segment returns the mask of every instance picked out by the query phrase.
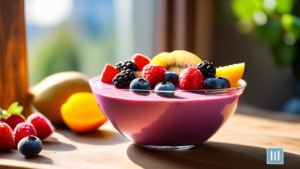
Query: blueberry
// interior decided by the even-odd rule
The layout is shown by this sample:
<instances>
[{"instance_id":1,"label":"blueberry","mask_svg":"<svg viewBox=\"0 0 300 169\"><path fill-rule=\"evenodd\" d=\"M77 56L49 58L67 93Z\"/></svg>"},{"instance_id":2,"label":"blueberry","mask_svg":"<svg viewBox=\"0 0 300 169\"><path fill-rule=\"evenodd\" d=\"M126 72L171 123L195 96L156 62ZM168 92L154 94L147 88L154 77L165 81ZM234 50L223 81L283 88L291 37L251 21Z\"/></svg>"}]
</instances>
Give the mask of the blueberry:
<instances>
[{"instance_id":1,"label":"blueberry","mask_svg":"<svg viewBox=\"0 0 300 169\"><path fill-rule=\"evenodd\" d=\"M25 156L26 157L32 157L36 156L41 152L43 145L40 139L34 136L30 136L23 138L18 144L18 148L19 152Z\"/></svg>"},{"instance_id":2,"label":"blueberry","mask_svg":"<svg viewBox=\"0 0 300 169\"><path fill-rule=\"evenodd\" d=\"M223 81L225 87L223 88L230 88L231 87L230 83L228 79L224 77L218 77L217 79L221 80L222 81Z\"/></svg>"},{"instance_id":3,"label":"blueberry","mask_svg":"<svg viewBox=\"0 0 300 169\"><path fill-rule=\"evenodd\" d=\"M144 78L136 78L138 79L134 79L130 84L130 89L137 90L150 90L151 88L151 86L148 80Z\"/></svg>"},{"instance_id":4,"label":"blueberry","mask_svg":"<svg viewBox=\"0 0 300 169\"><path fill-rule=\"evenodd\" d=\"M175 87L172 83L164 81L164 82L159 83L155 86L154 91L157 95L163 96L170 97L174 96L175 91Z\"/></svg>"},{"instance_id":5,"label":"blueberry","mask_svg":"<svg viewBox=\"0 0 300 169\"><path fill-rule=\"evenodd\" d=\"M204 84L203 89L222 89L226 88L226 87L228 84L225 79L221 78L217 78L211 77L210 78L206 78L204 81Z\"/></svg>"},{"instance_id":6,"label":"blueberry","mask_svg":"<svg viewBox=\"0 0 300 169\"><path fill-rule=\"evenodd\" d=\"M176 83L177 85L179 77L175 72L169 71L171 72L166 72L164 76L164 81L170 82L175 85Z\"/></svg>"}]
</instances>

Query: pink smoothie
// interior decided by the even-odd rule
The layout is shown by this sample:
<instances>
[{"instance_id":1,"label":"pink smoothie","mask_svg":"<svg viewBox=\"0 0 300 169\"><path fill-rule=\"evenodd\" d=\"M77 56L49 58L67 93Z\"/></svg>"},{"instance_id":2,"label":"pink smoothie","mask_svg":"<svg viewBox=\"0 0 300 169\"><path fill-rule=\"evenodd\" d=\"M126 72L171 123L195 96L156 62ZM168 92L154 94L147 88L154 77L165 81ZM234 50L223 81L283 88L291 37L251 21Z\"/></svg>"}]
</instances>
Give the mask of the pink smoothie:
<instances>
[{"instance_id":1,"label":"pink smoothie","mask_svg":"<svg viewBox=\"0 0 300 169\"><path fill-rule=\"evenodd\" d=\"M239 99L243 92L244 88L225 93L213 94L208 94L202 91L198 91L190 92L177 89L175 92L175 96L170 98L157 95L152 91L145 93L141 93L133 92L127 89L117 89L110 83L101 83L97 77L90 80L90 84L95 97L99 105L107 118L119 132L129 139L139 144L145 145L174 146L197 145L209 139L213 134L217 132L220 128L234 112L238 106Z\"/></svg>"}]
</instances>

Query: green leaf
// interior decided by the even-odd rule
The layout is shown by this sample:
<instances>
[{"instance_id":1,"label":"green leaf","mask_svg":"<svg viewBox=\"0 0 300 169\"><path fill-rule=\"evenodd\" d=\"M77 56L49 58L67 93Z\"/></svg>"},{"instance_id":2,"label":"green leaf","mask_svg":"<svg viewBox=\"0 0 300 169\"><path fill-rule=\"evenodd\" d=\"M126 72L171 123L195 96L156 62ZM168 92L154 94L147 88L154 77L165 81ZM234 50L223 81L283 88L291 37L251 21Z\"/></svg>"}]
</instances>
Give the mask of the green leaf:
<instances>
[{"instance_id":1,"label":"green leaf","mask_svg":"<svg viewBox=\"0 0 300 169\"><path fill-rule=\"evenodd\" d=\"M0 113L0 120L2 118L6 119L10 117L11 115L11 114L4 110L3 109Z\"/></svg>"},{"instance_id":2,"label":"green leaf","mask_svg":"<svg viewBox=\"0 0 300 169\"><path fill-rule=\"evenodd\" d=\"M245 18L249 19L253 19L253 14L255 10L263 10L263 0L233 0L232 2L232 6L233 12L236 17L240 19L245 19Z\"/></svg>"},{"instance_id":3,"label":"green leaf","mask_svg":"<svg viewBox=\"0 0 300 169\"><path fill-rule=\"evenodd\" d=\"M16 108L15 109L13 113L15 115L21 115L21 114L23 110L23 106L19 106Z\"/></svg>"},{"instance_id":4,"label":"green leaf","mask_svg":"<svg viewBox=\"0 0 300 169\"><path fill-rule=\"evenodd\" d=\"M7 111L8 113L13 114L14 110L18 107L18 102L15 102L11 104Z\"/></svg>"},{"instance_id":5,"label":"green leaf","mask_svg":"<svg viewBox=\"0 0 300 169\"><path fill-rule=\"evenodd\" d=\"M278 65L282 67L292 65L295 55L295 46L293 45L288 45L284 43L278 43L280 44L272 45L271 48L271 52L277 64Z\"/></svg>"},{"instance_id":6,"label":"green leaf","mask_svg":"<svg viewBox=\"0 0 300 169\"><path fill-rule=\"evenodd\" d=\"M289 14L283 14L281 18L281 23L284 29L289 33L293 35L297 38L299 38L300 36L300 18L296 16Z\"/></svg>"},{"instance_id":7,"label":"green leaf","mask_svg":"<svg viewBox=\"0 0 300 169\"><path fill-rule=\"evenodd\" d=\"M280 41L281 37L281 25L279 20L274 18L269 18L266 24L265 24L261 26L257 26L257 34L259 38L260 39L264 41L269 43L270 44L276 44Z\"/></svg>"},{"instance_id":8,"label":"green leaf","mask_svg":"<svg viewBox=\"0 0 300 169\"><path fill-rule=\"evenodd\" d=\"M266 14L270 15L274 14L277 4L277 1L275 0L264 0L263 5L263 6L265 13L268 13Z\"/></svg>"},{"instance_id":9,"label":"green leaf","mask_svg":"<svg viewBox=\"0 0 300 169\"><path fill-rule=\"evenodd\" d=\"M290 13L292 9L294 4L294 0L277 0L277 2L276 11L280 13Z\"/></svg>"},{"instance_id":10,"label":"green leaf","mask_svg":"<svg viewBox=\"0 0 300 169\"><path fill-rule=\"evenodd\" d=\"M288 31L292 26L294 22L293 20L293 16L290 14L283 14L281 18L281 23L284 29Z\"/></svg>"}]
</instances>

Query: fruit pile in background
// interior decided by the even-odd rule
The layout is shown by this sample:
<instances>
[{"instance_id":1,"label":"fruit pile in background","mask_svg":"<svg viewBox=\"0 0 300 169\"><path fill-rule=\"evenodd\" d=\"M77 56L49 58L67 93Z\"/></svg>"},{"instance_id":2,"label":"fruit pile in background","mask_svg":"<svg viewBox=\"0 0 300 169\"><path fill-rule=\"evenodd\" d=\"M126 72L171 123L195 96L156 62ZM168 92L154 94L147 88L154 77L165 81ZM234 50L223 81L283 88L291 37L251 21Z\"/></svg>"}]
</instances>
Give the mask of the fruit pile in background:
<instances>
[{"instance_id":1,"label":"fruit pile in background","mask_svg":"<svg viewBox=\"0 0 300 169\"><path fill-rule=\"evenodd\" d=\"M80 92L72 95L68 98L66 102L62 105L61 110L61 114L64 121L67 126L73 130L77 132L88 132L96 130L101 126L107 121L102 111L99 107L93 94L88 92Z\"/></svg>"},{"instance_id":2,"label":"fruit pile in background","mask_svg":"<svg viewBox=\"0 0 300 169\"><path fill-rule=\"evenodd\" d=\"M30 89L31 99L32 103L37 110L45 116L55 125L62 125L66 124L69 128L77 132L88 132L93 131L97 129L107 121L104 116L95 99L93 95L88 82L89 78L83 74L78 72L60 72L62 73L57 73L50 76L41 81L40 83ZM109 72L114 74L115 68L113 67L109 67L108 65ZM115 73L120 73L117 69Z\"/></svg>"},{"instance_id":3,"label":"fruit pile in background","mask_svg":"<svg viewBox=\"0 0 300 169\"><path fill-rule=\"evenodd\" d=\"M166 52L161 53L155 56L152 60L141 54L136 54L129 60L117 63L115 67L109 64L106 64L100 78L101 82L105 83L108 82L112 82L115 87L120 88L129 88L132 90L149 90L154 87L154 92L158 94L158 95L173 96L177 85L183 90L215 89L222 89L240 86L238 82L242 77L246 65L242 63L217 68L211 63L206 61L202 61L199 57L192 53L182 50L178 50L170 53Z\"/></svg>"},{"instance_id":4,"label":"fruit pile in background","mask_svg":"<svg viewBox=\"0 0 300 169\"><path fill-rule=\"evenodd\" d=\"M23 108L22 106L18 106L18 102L15 102L6 110L1 109L0 114L1 121L0 124L0 150L7 150L17 148L24 156L29 157L37 155L41 151L42 147L42 143L41 141L48 137L54 132L54 128L47 118L40 114L35 113L30 115L26 120L21 114Z\"/></svg>"}]
</instances>

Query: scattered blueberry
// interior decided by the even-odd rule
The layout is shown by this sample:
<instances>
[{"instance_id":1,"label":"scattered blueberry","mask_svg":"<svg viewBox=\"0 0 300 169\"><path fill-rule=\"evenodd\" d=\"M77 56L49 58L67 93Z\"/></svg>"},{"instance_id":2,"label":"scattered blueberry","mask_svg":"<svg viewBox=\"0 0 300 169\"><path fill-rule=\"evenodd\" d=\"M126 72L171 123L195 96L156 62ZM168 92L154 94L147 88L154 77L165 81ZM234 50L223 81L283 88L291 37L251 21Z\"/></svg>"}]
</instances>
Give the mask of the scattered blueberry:
<instances>
[{"instance_id":1,"label":"scattered blueberry","mask_svg":"<svg viewBox=\"0 0 300 169\"><path fill-rule=\"evenodd\" d=\"M219 89L230 88L230 83L226 78L222 77L215 78L213 77L209 77L211 78L207 78L204 80L204 84L203 89Z\"/></svg>"},{"instance_id":2,"label":"scattered blueberry","mask_svg":"<svg viewBox=\"0 0 300 169\"><path fill-rule=\"evenodd\" d=\"M151 86L148 80L144 78L136 78L138 79L134 79L130 84L130 89L143 90L150 90L151 88Z\"/></svg>"},{"instance_id":3,"label":"scattered blueberry","mask_svg":"<svg viewBox=\"0 0 300 169\"><path fill-rule=\"evenodd\" d=\"M43 145L41 141L38 137L33 136L29 136L24 138L18 143L18 149L21 154L22 154L26 157L32 157L36 156L41 152Z\"/></svg>"},{"instance_id":4,"label":"scattered blueberry","mask_svg":"<svg viewBox=\"0 0 300 169\"><path fill-rule=\"evenodd\" d=\"M223 82L225 86L224 88L230 88L231 87L230 83L228 79L224 77L219 77L216 79L220 79L222 82L223 80Z\"/></svg>"},{"instance_id":5,"label":"scattered blueberry","mask_svg":"<svg viewBox=\"0 0 300 169\"><path fill-rule=\"evenodd\" d=\"M171 82L167 82L166 81L159 83L155 86L154 91L157 95L163 96L170 97L174 96L175 91L175 87Z\"/></svg>"},{"instance_id":6,"label":"scattered blueberry","mask_svg":"<svg viewBox=\"0 0 300 169\"><path fill-rule=\"evenodd\" d=\"M164 76L164 81L170 82L175 85L176 84L178 83L179 76L175 72L169 71L171 72L166 72Z\"/></svg>"}]
</instances>

